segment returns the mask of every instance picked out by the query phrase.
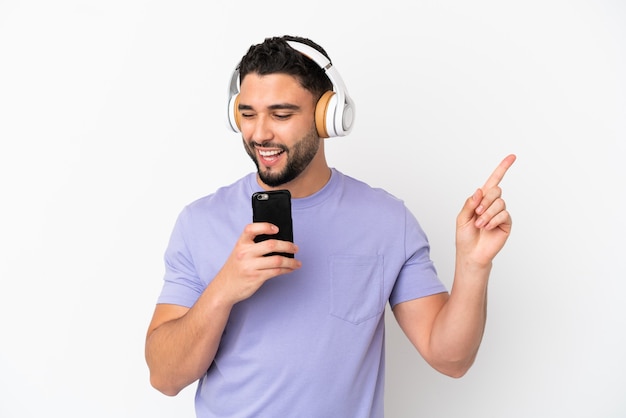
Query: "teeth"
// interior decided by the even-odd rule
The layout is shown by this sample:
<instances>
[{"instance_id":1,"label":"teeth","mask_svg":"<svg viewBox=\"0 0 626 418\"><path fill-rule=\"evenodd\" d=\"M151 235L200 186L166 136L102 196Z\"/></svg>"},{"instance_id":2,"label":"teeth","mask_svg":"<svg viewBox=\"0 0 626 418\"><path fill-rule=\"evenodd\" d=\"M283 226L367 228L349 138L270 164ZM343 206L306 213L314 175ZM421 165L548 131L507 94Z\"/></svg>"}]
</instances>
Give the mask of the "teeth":
<instances>
[{"instance_id":1,"label":"teeth","mask_svg":"<svg viewBox=\"0 0 626 418\"><path fill-rule=\"evenodd\" d=\"M283 151L280 150L264 151L259 150L259 154L264 157L274 156L279 154Z\"/></svg>"}]
</instances>

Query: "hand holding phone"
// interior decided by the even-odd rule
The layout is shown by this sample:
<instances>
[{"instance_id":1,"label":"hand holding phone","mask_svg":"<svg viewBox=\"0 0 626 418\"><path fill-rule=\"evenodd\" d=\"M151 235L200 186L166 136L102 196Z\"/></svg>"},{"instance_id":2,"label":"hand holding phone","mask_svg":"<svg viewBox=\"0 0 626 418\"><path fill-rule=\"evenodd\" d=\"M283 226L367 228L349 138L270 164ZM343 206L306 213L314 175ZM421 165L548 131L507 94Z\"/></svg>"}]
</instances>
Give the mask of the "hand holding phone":
<instances>
[{"instance_id":1,"label":"hand holding phone","mask_svg":"<svg viewBox=\"0 0 626 418\"><path fill-rule=\"evenodd\" d=\"M287 190L276 190L272 191L255 192L252 196L253 222L268 222L278 227L279 231L277 234L271 235L262 234L255 237L254 242L260 242L269 239L275 239L293 242L293 231L291 209L291 193ZM294 259L294 254L288 253L270 253L266 256L273 255L280 255Z\"/></svg>"}]
</instances>

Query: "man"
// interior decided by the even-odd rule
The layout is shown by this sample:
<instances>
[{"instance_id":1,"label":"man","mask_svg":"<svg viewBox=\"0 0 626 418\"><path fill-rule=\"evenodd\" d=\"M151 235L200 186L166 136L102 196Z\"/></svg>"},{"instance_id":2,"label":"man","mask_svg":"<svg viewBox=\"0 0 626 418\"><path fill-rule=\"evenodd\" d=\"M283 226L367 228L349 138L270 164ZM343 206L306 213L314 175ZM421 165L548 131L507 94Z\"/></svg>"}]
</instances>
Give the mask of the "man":
<instances>
[{"instance_id":1,"label":"man","mask_svg":"<svg viewBox=\"0 0 626 418\"><path fill-rule=\"evenodd\" d=\"M198 379L196 407L197 417L382 417L384 376L384 309L388 300L399 325L425 360L437 370L454 378L464 375L476 358L485 325L487 288L491 263L510 233L511 219L497 186L516 156L506 157L483 186L467 199L457 219L457 248L455 277L450 295L439 280L429 256L429 244L420 226L401 201L382 190L374 189L326 165L323 137L345 135L351 130L354 107L336 70L321 47L307 39L289 36L272 38L250 48L233 75L229 115L233 129L241 132L244 148L257 166L257 171L189 205L180 213L165 255L166 279L147 333L146 352L153 387L171 396ZM288 189L292 194L294 243L273 239L255 243L256 235L277 233L276 227L268 223L252 223L251 195L258 190ZM264 256L273 252L292 253L296 257Z\"/></svg>"}]
</instances>

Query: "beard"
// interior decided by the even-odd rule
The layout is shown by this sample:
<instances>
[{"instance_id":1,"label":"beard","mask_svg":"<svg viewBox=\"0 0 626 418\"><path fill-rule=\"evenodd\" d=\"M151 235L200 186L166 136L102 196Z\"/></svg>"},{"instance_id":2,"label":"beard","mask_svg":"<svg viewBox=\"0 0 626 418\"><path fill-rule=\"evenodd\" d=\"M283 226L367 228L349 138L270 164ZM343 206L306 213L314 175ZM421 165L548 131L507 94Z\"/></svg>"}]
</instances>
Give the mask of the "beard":
<instances>
[{"instance_id":1,"label":"beard","mask_svg":"<svg viewBox=\"0 0 626 418\"><path fill-rule=\"evenodd\" d=\"M320 145L320 139L315 129L313 129L305 136L290 148L280 144L264 143L263 146L281 149L285 155L287 160L285 167L282 171L277 171L273 168L268 168L262 169L257 158L255 145L262 145L251 141L247 143L244 138L244 147L247 153L253 161L257 168L258 175L263 183L270 187L277 187L287 183L298 177L308 166L318 152Z\"/></svg>"}]
</instances>

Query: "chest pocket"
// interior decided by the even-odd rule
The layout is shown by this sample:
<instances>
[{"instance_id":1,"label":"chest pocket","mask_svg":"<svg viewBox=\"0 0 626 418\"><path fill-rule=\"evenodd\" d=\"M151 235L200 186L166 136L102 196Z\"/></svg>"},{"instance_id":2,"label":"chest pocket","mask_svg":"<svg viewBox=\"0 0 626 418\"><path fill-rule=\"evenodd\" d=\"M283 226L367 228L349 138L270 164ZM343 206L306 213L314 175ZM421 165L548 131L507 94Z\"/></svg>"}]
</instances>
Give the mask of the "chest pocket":
<instances>
[{"instance_id":1,"label":"chest pocket","mask_svg":"<svg viewBox=\"0 0 626 418\"><path fill-rule=\"evenodd\" d=\"M385 306L383 272L383 256L336 255L330 257L330 269L331 277L330 281L331 315L355 324L363 322L382 313Z\"/></svg>"}]
</instances>

